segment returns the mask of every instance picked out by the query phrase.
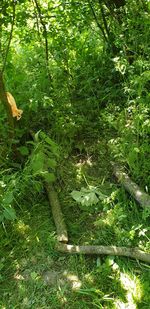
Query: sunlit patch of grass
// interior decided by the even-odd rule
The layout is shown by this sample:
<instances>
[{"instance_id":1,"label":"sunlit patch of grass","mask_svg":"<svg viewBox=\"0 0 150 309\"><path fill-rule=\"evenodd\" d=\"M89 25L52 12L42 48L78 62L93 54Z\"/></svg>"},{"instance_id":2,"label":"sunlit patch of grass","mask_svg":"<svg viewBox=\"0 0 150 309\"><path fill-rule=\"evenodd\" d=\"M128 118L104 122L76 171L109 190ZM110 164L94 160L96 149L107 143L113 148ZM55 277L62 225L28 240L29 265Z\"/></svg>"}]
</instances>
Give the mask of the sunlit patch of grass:
<instances>
[{"instance_id":1,"label":"sunlit patch of grass","mask_svg":"<svg viewBox=\"0 0 150 309\"><path fill-rule=\"evenodd\" d=\"M63 277L66 281L70 285L72 290L75 291L79 290L81 288L82 284L82 283L78 276L73 273L66 271L63 272Z\"/></svg>"},{"instance_id":2,"label":"sunlit patch of grass","mask_svg":"<svg viewBox=\"0 0 150 309\"><path fill-rule=\"evenodd\" d=\"M137 276L130 274L121 272L120 275L120 279L122 287L127 291L127 296L128 302L140 301L142 297L142 293L141 286L139 279L138 280Z\"/></svg>"},{"instance_id":3,"label":"sunlit patch of grass","mask_svg":"<svg viewBox=\"0 0 150 309\"><path fill-rule=\"evenodd\" d=\"M99 308L110 309L131 308L148 308L150 291L149 286L149 270L148 266L126 258L99 256L70 256L65 254L61 254L55 251L56 233L50 207L45 192L37 196L31 192L28 196L24 198L23 211L18 214L18 220L9 226L7 226L7 237L4 232L2 238L3 253L2 257L5 256L5 260L2 260L2 306L5 308L17 308L18 304L23 308L58 309L62 308L69 309L71 308L76 309ZM148 230L147 221L142 221L142 213L136 204L126 196L122 189L116 187L115 183L110 189L107 177L103 168L105 165L105 155L98 163L92 159L92 166L87 162L79 162L78 158L71 158L64 163L60 169L60 177L57 188L60 201L69 233L70 242L78 244L117 245L122 245L126 246L137 245L141 242L143 248L148 242ZM98 203L97 206L90 209L80 209L79 205L71 198L70 192L85 185L85 177L87 182L95 186L103 184L103 188L108 192L108 198L103 202ZM61 278L56 279L54 283L44 280L44 274L49 271L61 274Z\"/></svg>"},{"instance_id":4,"label":"sunlit patch of grass","mask_svg":"<svg viewBox=\"0 0 150 309\"><path fill-rule=\"evenodd\" d=\"M117 309L124 308L129 308L136 309L137 307L137 303L140 303L141 300L143 295L142 287L139 279L135 275L127 273L120 272L119 276L120 278L121 285L124 289L126 292L126 302L124 302L118 299L115 302L116 307Z\"/></svg>"}]
</instances>

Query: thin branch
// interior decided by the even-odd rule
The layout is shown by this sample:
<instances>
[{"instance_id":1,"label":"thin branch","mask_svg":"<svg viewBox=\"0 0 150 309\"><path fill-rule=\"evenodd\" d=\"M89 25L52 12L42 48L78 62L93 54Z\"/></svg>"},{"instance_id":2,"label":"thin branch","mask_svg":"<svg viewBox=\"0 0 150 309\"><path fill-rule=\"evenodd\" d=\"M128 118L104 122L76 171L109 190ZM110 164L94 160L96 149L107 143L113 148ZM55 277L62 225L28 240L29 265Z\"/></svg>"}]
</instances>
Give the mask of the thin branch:
<instances>
[{"instance_id":1,"label":"thin branch","mask_svg":"<svg viewBox=\"0 0 150 309\"><path fill-rule=\"evenodd\" d=\"M108 41L104 30L100 23L99 22L95 12L91 3L90 0L88 0L89 5L95 20L97 25L101 31L106 42L107 41Z\"/></svg>"},{"instance_id":2,"label":"thin branch","mask_svg":"<svg viewBox=\"0 0 150 309\"><path fill-rule=\"evenodd\" d=\"M15 20L15 15L16 1L14 0L13 1L12 6L13 4L13 15L12 19L11 28L10 34L7 47L4 60L3 64L2 73L2 75L5 69L8 55L11 42L13 33L14 26Z\"/></svg>"},{"instance_id":3,"label":"thin branch","mask_svg":"<svg viewBox=\"0 0 150 309\"><path fill-rule=\"evenodd\" d=\"M103 20L104 26L105 26L105 30L107 34L107 35L109 39L109 31L106 19L103 7L101 0L98 0L101 12Z\"/></svg>"},{"instance_id":4,"label":"thin branch","mask_svg":"<svg viewBox=\"0 0 150 309\"><path fill-rule=\"evenodd\" d=\"M45 40L45 52L46 64L48 75L50 81L52 80L49 70L49 54L48 43L48 39L46 27L45 21L43 19L42 12L41 14L41 9L39 5L37 0L34 0L38 13L41 24L43 28L43 36Z\"/></svg>"},{"instance_id":5,"label":"thin branch","mask_svg":"<svg viewBox=\"0 0 150 309\"><path fill-rule=\"evenodd\" d=\"M37 11L36 9L34 0L32 0L32 2L34 7L36 22L37 28L38 36L41 42L40 36L40 32L39 21ZM33 17L34 19L34 16Z\"/></svg>"}]
</instances>

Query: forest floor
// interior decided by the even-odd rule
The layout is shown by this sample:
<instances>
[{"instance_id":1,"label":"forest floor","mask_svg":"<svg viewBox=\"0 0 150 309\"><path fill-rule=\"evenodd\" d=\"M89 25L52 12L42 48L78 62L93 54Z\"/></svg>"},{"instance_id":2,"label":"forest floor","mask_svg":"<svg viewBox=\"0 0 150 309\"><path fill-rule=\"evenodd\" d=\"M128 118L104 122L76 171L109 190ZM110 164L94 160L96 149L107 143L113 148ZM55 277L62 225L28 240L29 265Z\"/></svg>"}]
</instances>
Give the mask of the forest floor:
<instances>
[{"instance_id":1,"label":"forest floor","mask_svg":"<svg viewBox=\"0 0 150 309\"><path fill-rule=\"evenodd\" d=\"M2 282L0 308L4 309L27 308L37 309L60 308L64 309L111 308L148 309L150 305L150 268L147 264L123 257L103 256L68 255L59 253L55 249L56 236L54 223L46 194L44 190L38 194L30 191L28 195L24 196L24 203L18 211L18 217L16 221L1 230L1 246L3 251L0 266L2 270L1 281ZM110 245L127 246L138 246L139 242L144 243L144 236L138 234L142 224L142 212L138 205L129 197L122 188L117 185L113 177L110 163L111 158L107 145L108 140L102 135L94 144L91 139L83 141L84 147L82 151L75 149L61 163L58 170L58 177L57 190L67 226L69 238L69 243L76 244ZM98 188L103 193L107 195L107 199L103 202L99 201L97 205L87 206L81 205L74 201L70 193L74 190L80 190L82 186L87 188L87 184ZM143 229L149 228L146 220L143 225Z\"/></svg>"}]
</instances>

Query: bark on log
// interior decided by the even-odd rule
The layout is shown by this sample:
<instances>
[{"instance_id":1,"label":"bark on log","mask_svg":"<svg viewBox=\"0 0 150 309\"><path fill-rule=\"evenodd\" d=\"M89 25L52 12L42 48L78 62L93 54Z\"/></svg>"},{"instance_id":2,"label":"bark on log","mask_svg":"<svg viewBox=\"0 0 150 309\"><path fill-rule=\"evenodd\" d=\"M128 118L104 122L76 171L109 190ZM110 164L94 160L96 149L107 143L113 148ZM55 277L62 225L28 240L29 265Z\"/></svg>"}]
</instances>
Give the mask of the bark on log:
<instances>
[{"instance_id":1,"label":"bark on log","mask_svg":"<svg viewBox=\"0 0 150 309\"><path fill-rule=\"evenodd\" d=\"M149 208L150 210L150 196L148 194L141 190L139 186L130 179L130 178L125 172L121 171L119 167L115 166L115 164L111 164L113 165L114 173L114 174L118 180L131 195L143 208Z\"/></svg>"},{"instance_id":2,"label":"bark on log","mask_svg":"<svg viewBox=\"0 0 150 309\"><path fill-rule=\"evenodd\" d=\"M67 243L68 241L68 236L66 227L60 205L56 191L55 192L54 187L46 182L45 186L47 191L48 196L52 211L52 213L56 228L57 232L57 238L59 242L62 242Z\"/></svg>"},{"instance_id":3,"label":"bark on log","mask_svg":"<svg viewBox=\"0 0 150 309\"><path fill-rule=\"evenodd\" d=\"M149 263L150 263L150 254L142 251L135 247L135 248L118 247L114 246L96 246L92 245L82 246L67 244L63 244L59 243L56 245L56 249L61 252L66 253L75 254L79 254L98 255L107 255L124 256L139 260Z\"/></svg>"}]
</instances>

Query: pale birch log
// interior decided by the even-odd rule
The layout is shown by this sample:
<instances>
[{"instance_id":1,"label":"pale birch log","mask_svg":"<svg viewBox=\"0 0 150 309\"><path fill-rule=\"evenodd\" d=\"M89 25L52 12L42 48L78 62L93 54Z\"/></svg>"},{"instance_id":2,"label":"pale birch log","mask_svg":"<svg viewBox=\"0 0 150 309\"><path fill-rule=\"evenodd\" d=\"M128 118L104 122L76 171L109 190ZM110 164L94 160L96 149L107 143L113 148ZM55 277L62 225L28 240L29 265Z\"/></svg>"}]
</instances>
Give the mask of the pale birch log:
<instances>
[{"instance_id":1,"label":"pale birch log","mask_svg":"<svg viewBox=\"0 0 150 309\"><path fill-rule=\"evenodd\" d=\"M112 246L100 246L88 245L82 246L67 244L58 243L56 246L56 249L61 252L66 253L75 254L79 254L98 255L107 255L124 256L135 259L140 260L145 262L150 263L150 254L142 251L135 247L135 248L120 247Z\"/></svg>"},{"instance_id":2,"label":"pale birch log","mask_svg":"<svg viewBox=\"0 0 150 309\"><path fill-rule=\"evenodd\" d=\"M67 243L68 241L68 237L67 230L63 215L59 201L57 193L54 189L54 187L46 182L45 185L47 192L50 204L52 211L52 213L56 228L57 232L57 240L61 242Z\"/></svg>"},{"instance_id":3,"label":"pale birch log","mask_svg":"<svg viewBox=\"0 0 150 309\"><path fill-rule=\"evenodd\" d=\"M123 185L123 186L131 195L143 208L149 208L150 210L150 196L140 188L137 184L132 181L130 177L117 166L116 165L112 163L113 167L114 174L119 182Z\"/></svg>"}]
</instances>

